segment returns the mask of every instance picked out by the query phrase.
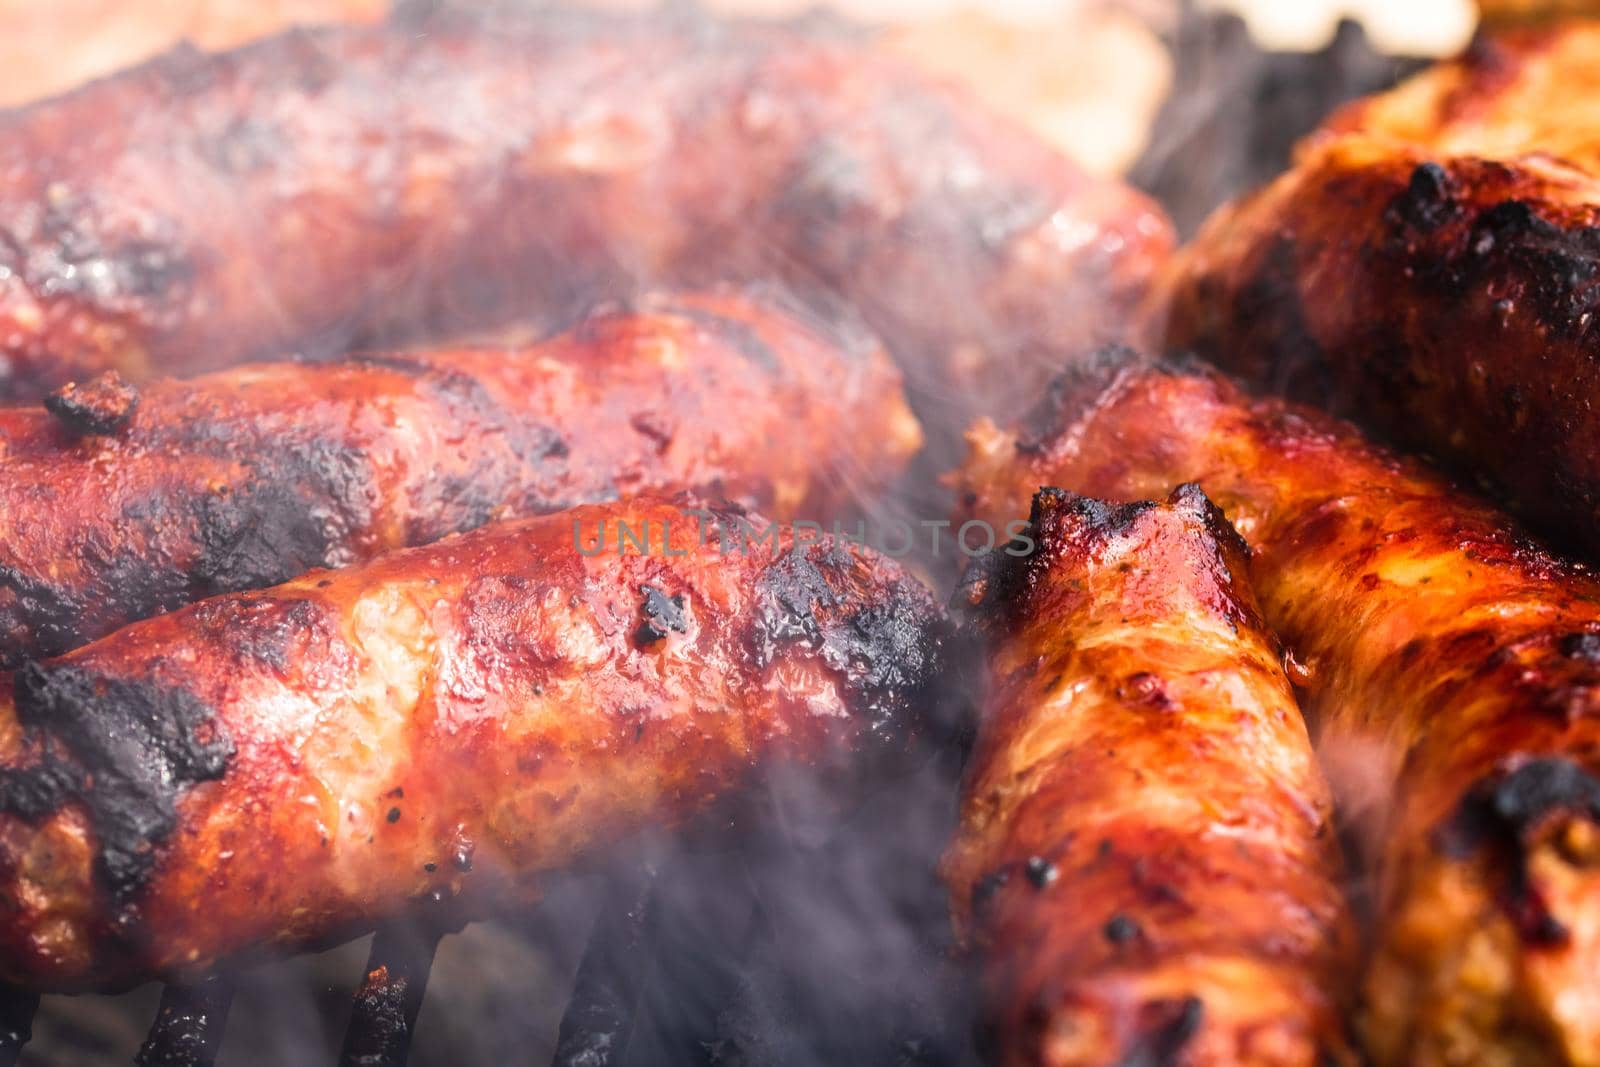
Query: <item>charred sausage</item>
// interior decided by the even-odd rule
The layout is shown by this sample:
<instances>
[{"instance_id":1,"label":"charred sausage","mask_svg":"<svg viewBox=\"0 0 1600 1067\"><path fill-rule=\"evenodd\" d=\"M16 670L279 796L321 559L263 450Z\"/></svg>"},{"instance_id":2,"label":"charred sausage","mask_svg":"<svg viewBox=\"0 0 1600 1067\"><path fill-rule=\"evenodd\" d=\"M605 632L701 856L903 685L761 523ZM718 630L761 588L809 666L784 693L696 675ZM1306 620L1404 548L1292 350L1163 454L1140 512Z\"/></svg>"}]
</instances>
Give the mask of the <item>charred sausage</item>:
<instances>
[{"instance_id":1,"label":"charred sausage","mask_svg":"<svg viewBox=\"0 0 1600 1067\"><path fill-rule=\"evenodd\" d=\"M1251 569L1263 612L1295 660L1303 705L1325 755L1358 752L1364 790L1339 789L1341 803L1375 805L1379 815L1367 834L1379 879L1376 950L1365 980L1365 1036L1381 1065L1600 1063L1600 582L1588 568L1560 560L1520 533L1514 523L1425 468L1375 447L1345 423L1277 399L1252 399L1214 371L1149 364L1114 352L1059 385L1028 421L1014 431L975 427L972 458L959 477L965 505L977 515L1002 513L1041 482L1117 499L1142 499L1186 480L1200 482L1254 549Z\"/></svg>"},{"instance_id":2,"label":"charred sausage","mask_svg":"<svg viewBox=\"0 0 1600 1067\"><path fill-rule=\"evenodd\" d=\"M304 947L355 934L408 907L452 902L468 916L537 890L538 878L649 826L676 827L738 787L762 761L779 756L831 773L904 748L918 733L943 652L944 616L925 587L892 562L856 545L781 535L764 551L724 548L730 528L765 528L760 517L641 498L493 526L341 571L315 572L273 589L220 597L130 626L59 659L24 666L0 722L0 977L39 990L102 989L203 970L219 958Z\"/></svg>"},{"instance_id":3,"label":"charred sausage","mask_svg":"<svg viewBox=\"0 0 1600 1067\"><path fill-rule=\"evenodd\" d=\"M1026 540L972 568L957 600L987 644L988 691L965 787L961 830L946 862L960 924L981 952L987 1031L996 1067L1091 1067L1135 1063L1319 1067L1348 1061L1341 991L1349 991L1354 939L1342 893L1329 796L1272 636L1263 625L1247 578L1248 548L1197 486L1187 485L1161 504L1109 505L1049 488L1035 495Z\"/></svg>"},{"instance_id":4,"label":"charred sausage","mask_svg":"<svg viewBox=\"0 0 1600 1067\"><path fill-rule=\"evenodd\" d=\"M384 26L295 31L215 56L186 50L0 119L0 389L22 397L112 367L128 378L193 373L295 350L314 356L508 318L551 321L577 304L650 286L778 277L860 308L905 364L915 394L954 410L1030 394L1056 348L1122 336L1171 237L1158 209L1130 189L1088 177L1044 144L865 42L839 32L699 19L520 12L436 14Z\"/></svg>"},{"instance_id":5,"label":"charred sausage","mask_svg":"<svg viewBox=\"0 0 1600 1067\"><path fill-rule=\"evenodd\" d=\"M597 312L572 330L534 346L378 354L332 365L262 364L191 380L118 388L104 379L53 395L46 408L0 410L0 667L65 651L130 621L210 595L272 585L313 567L342 566L506 517L524 516L647 489L699 488L770 510L778 517L828 521L834 509L896 475L921 441L888 356L863 332L824 332L774 301L723 293L651 298L632 308Z\"/></svg>"},{"instance_id":6,"label":"charred sausage","mask_svg":"<svg viewBox=\"0 0 1600 1067\"><path fill-rule=\"evenodd\" d=\"M1478 482L1548 538L1592 556L1600 552L1600 360L1600 121L1593 106L1600 28L1589 22L1483 39L1460 61L1444 64L1388 93L1351 105L1301 148L1298 165L1263 190L1216 214L1177 264L1167 342L1176 349L1195 350L1255 384L1325 405L1396 442L1440 458L1464 479Z\"/></svg>"}]
</instances>

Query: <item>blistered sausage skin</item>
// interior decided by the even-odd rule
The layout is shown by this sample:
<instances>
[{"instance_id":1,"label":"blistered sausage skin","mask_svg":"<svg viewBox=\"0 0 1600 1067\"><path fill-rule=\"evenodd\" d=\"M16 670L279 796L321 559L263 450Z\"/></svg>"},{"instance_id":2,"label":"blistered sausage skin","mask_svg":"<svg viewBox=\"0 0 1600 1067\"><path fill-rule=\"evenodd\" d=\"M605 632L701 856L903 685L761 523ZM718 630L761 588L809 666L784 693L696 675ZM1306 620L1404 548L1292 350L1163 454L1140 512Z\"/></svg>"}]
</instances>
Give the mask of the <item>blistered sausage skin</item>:
<instances>
[{"instance_id":1,"label":"blistered sausage skin","mask_svg":"<svg viewBox=\"0 0 1600 1067\"><path fill-rule=\"evenodd\" d=\"M293 350L315 355L502 319L546 319L600 296L631 295L638 287L778 277L860 307L908 367L914 391L969 406L987 384L1012 386L1019 374L988 375L989 355L1022 366L1017 352L1122 336L1171 235L1157 208L1130 189L1088 177L1040 141L860 39L777 24L502 10L412 17L393 25L295 31L214 56L186 50L0 119L0 393L29 394L112 367L134 381L153 373L190 374Z\"/></svg>"},{"instance_id":2,"label":"blistered sausage skin","mask_svg":"<svg viewBox=\"0 0 1600 1067\"><path fill-rule=\"evenodd\" d=\"M1600 1064L1600 647L1600 583L1589 570L1557 559L1519 533L1511 521L1424 468L1374 447L1347 424L1277 399L1251 399L1212 370L1147 365L1125 353L1110 353L1090 372L1065 379L1019 430L974 427L971 459L958 477L965 506L980 515L1003 513L1036 484L1049 483L1116 499L1141 499L1177 482L1198 481L1254 549L1251 571L1265 617L1301 667L1301 702L1325 752L1360 754L1364 785L1340 800L1384 809L1373 789L1393 786L1385 815L1367 835L1379 877L1376 944L1364 985L1364 1032L1375 1059L1386 1066Z\"/></svg>"},{"instance_id":3,"label":"blistered sausage skin","mask_svg":"<svg viewBox=\"0 0 1600 1067\"><path fill-rule=\"evenodd\" d=\"M764 518L690 514L687 502L638 499L488 527L341 571L317 571L274 589L216 598L127 627L66 657L23 667L0 723L0 977L37 990L115 988L157 975L187 974L244 952L296 949L350 934L438 895L469 913L537 890L537 878L647 827L676 827L736 788L767 758L799 760L830 774L903 747L917 734L943 644L944 616L926 588L890 560L828 538L794 547L786 529L775 544L739 552L736 520L762 531Z\"/></svg>"},{"instance_id":4,"label":"blistered sausage skin","mask_svg":"<svg viewBox=\"0 0 1600 1067\"><path fill-rule=\"evenodd\" d=\"M645 299L633 308L596 312L570 331L532 346L368 355L338 365L263 364L118 392L103 379L53 397L50 408L0 410L0 667L62 652L129 622L209 595L271 585L318 566L341 566L506 517L524 516L647 489L701 488L788 518L821 520L898 473L922 439L888 356L864 332L824 332L772 300L728 292Z\"/></svg>"},{"instance_id":5,"label":"blistered sausage skin","mask_svg":"<svg viewBox=\"0 0 1600 1067\"><path fill-rule=\"evenodd\" d=\"M1354 937L1342 896L1329 797L1274 641L1262 624L1247 578L1248 549L1198 487L1189 484L1164 502L1113 506L1048 488L1033 498L1028 554L996 552L971 569L957 597L987 647L987 694L966 782L960 831L945 863L959 924L981 953L986 1030L995 1067L1096 1067L1133 1063L1318 1067L1349 1061L1340 991L1349 991Z\"/></svg>"},{"instance_id":6,"label":"blistered sausage skin","mask_svg":"<svg viewBox=\"0 0 1600 1067\"><path fill-rule=\"evenodd\" d=\"M1174 349L1197 352L1250 381L1320 405L1447 464L1464 480L1480 483L1545 537L1594 557L1600 553L1600 360L1600 24L1575 22L1482 38L1461 59L1439 65L1391 91L1348 105L1300 147L1295 167L1268 186L1217 213L1175 264L1168 342Z\"/></svg>"}]
</instances>

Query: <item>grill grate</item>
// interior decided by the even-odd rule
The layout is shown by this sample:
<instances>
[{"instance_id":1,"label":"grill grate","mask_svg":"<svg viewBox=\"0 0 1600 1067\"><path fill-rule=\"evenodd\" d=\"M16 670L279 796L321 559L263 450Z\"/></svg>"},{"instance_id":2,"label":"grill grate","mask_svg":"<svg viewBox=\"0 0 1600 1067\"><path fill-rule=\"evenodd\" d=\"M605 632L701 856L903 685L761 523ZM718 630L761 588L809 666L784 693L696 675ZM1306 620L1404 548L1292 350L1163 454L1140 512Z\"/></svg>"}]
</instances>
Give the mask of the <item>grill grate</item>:
<instances>
[{"instance_id":1,"label":"grill grate","mask_svg":"<svg viewBox=\"0 0 1600 1067\"><path fill-rule=\"evenodd\" d=\"M796 879L801 869L827 867L816 854L800 851L783 864L763 854L752 871L745 855L724 853L690 860L680 855L664 867L653 859L611 876L561 1018L552 1067L629 1067L642 1063L745 1065L817 1062L813 1057L793 1057L779 1034L785 1028L770 1017L770 990L785 984L788 963L773 919L782 920L784 908L761 903L765 881ZM405 1067L439 940L460 927L433 915L382 927L373 937L364 977L354 995L339 1061L342 1067ZM217 1059L236 986L231 974L166 985L150 1031L134 1060L138 1067L210 1067ZM0 1067L13 1064L30 1036L37 995L0 991ZM967 1067L951 1059L904 1053L923 1044L919 1038L888 1059L856 1060L891 1067ZM706 921L706 895L718 898Z\"/></svg>"},{"instance_id":2,"label":"grill grate","mask_svg":"<svg viewBox=\"0 0 1600 1067\"><path fill-rule=\"evenodd\" d=\"M24 1045L31 1039L33 1018L41 999L38 994L9 989L0 989L0 1067L12 1067L17 1061Z\"/></svg>"},{"instance_id":3,"label":"grill grate","mask_svg":"<svg viewBox=\"0 0 1600 1067\"><path fill-rule=\"evenodd\" d=\"M138 1067L209 1067L216 1059L233 994L233 983L230 977L212 976L191 984L173 984L165 987L154 1023L145 1042L134 1059Z\"/></svg>"},{"instance_id":4,"label":"grill grate","mask_svg":"<svg viewBox=\"0 0 1600 1067\"><path fill-rule=\"evenodd\" d=\"M373 938L365 976L355 995L351 1019L347 1029L340 1059L341 1067L402 1067L406 1063L416 1022L421 1007L438 942L446 931L431 923L393 925L380 929Z\"/></svg>"},{"instance_id":5,"label":"grill grate","mask_svg":"<svg viewBox=\"0 0 1600 1067\"><path fill-rule=\"evenodd\" d=\"M613 885L603 905L578 970L571 997L562 1018L551 1067L617 1067L629 1042L637 1015L645 965L651 954L652 929L658 908L656 899L657 869L651 865Z\"/></svg>"}]
</instances>

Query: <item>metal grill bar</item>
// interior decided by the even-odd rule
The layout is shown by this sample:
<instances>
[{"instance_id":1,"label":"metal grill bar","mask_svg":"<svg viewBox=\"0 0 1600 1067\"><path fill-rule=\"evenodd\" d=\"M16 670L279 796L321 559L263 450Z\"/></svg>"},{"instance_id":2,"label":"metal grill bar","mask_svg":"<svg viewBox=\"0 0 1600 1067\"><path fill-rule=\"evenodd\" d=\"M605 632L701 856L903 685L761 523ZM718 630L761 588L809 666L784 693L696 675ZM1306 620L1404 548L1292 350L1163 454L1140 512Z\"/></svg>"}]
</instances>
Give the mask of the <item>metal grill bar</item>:
<instances>
[{"instance_id":1,"label":"metal grill bar","mask_svg":"<svg viewBox=\"0 0 1600 1067\"><path fill-rule=\"evenodd\" d=\"M40 1001L39 994L6 988L0 988L0 1067L11 1067L16 1064L22 1048L32 1038L32 1021Z\"/></svg>"},{"instance_id":2,"label":"metal grill bar","mask_svg":"<svg viewBox=\"0 0 1600 1067\"><path fill-rule=\"evenodd\" d=\"M435 952L443 931L435 924L397 923L380 929L374 936L364 979L354 997L352 1015L346 1034L340 1060L342 1067L405 1067L416 1020L423 1000Z\"/></svg>"},{"instance_id":3,"label":"metal grill bar","mask_svg":"<svg viewBox=\"0 0 1600 1067\"><path fill-rule=\"evenodd\" d=\"M571 998L561 1020L552 1067L614 1067L621 1062L637 1017L641 987L649 953L650 930L657 910L655 891L657 871L653 865L612 885L595 922L595 928L579 966Z\"/></svg>"},{"instance_id":4,"label":"metal grill bar","mask_svg":"<svg viewBox=\"0 0 1600 1067\"><path fill-rule=\"evenodd\" d=\"M135 1063L141 1067L210 1067L217 1057L234 991L232 977L211 976L191 984L172 984L165 987L156 1017L148 1036L135 1058Z\"/></svg>"}]
</instances>

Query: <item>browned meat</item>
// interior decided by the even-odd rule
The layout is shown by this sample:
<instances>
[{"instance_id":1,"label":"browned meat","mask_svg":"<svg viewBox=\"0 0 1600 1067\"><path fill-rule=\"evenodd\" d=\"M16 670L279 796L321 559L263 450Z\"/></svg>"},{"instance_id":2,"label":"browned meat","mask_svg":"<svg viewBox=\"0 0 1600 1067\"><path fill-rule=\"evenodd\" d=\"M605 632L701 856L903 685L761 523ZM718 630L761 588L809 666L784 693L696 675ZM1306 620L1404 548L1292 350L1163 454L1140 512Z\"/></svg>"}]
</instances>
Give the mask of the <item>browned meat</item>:
<instances>
[{"instance_id":1,"label":"browned meat","mask_svg":"<svg viewBox=\"0 0 1600 1067\"><path fill-rule=\"evenodd\" d=\"M720 535L767 521L718 510L703 527L675 501L633 500L493 526L338 572L316 572L271 590L220 597L127 627L63 658L23 668L0 719L0 978L43 990L114 988L155 976L194 972L239 953L299 948L358 932L406 908L444 897L466 917L537 890L540 873L566 866L648 826L676 827L737 788L762 761L778 756L833 773L904 748L919 732L942 654L943 615L925 588L890 561L829 538L796 545L786 531L771 550L723 551Z\"/></svg>"},{"instance_id":2,"label":"browned meat","mask_svg":"<svg viewBox=\"0 0 1600 1067\"><path fill-rule=\"evenodd\" d=\"M1275 642L1262 624L1247 578L1248 549L1199 488L1179 487L1167 502L1111 506L1048 488L1034 497L1026 554L994 553L969 573L963 592L988 649L988 694L965 790L961 831L946 863L959 923L982 952L986 1022L997 1067L1105 1067L1112 1064L1313 1067L1349 1062L1340 992L1349 988L1354 938L1341 894L1330 802Z\"/></svg>"},{"instance_id":3,"label":"browned meat","mask_svg":"<svg viewBox=\"0 0 1600 1067\"><path fill-rule=\"evenodd\" d=\"M645 489L698 488L772 511L778 518L822 521L898 473L922 439L890 359L866 334L824 334L771 302L727 293L651 298L633 310L600 311L564 335L521 349L462 349L368 356L331 365L261 364L193 380L155 382L138 391L104 379L56 394L41 409L0 410L0 667L65 651L125 623L217 593L271 585L318 566L341 566L506 517L535 514Z\"/></svg>"},{"instance_id":4,"label":"browned meat","mask_svg":"<svg viewBox=\"0 0 1600 1067\"><path fill-rule=\"evenodd\" d=\"M112 367L131 379L201 371L292 348L324 356L361 341L427 334L504 317L547 319L580 302L656 284L777 276L860 307L906 366L915 398L959 412L1029 394L1056 348L1123 333L1170 236L1159 211L1135 192L1087 177L1048 147L866 44L796 28L667 17L616 18L553 12L292 33L217 56L183 52L0 120L0 377L20 396Z\"/></svg>"},{"instance_id":5,"label":"browned meat","mask_svg":"<svg viewBox=\"0 0 1600 1067\"><path fill-rule=\"evenodd\" d=\"M1197 480L1254 548L1251 570L1264 614L1298 664L1302 703L1325 752L1355 756L1367 789L1340 797L1382 812L1365 835L1380 874L1376 952L1365 983L1365 1037L1381 1065L1520 1067L1600 1064L1600 581L1586 568L1560 561L1520 535L1508 520L1419 465L1383 452L1344 423L1275 399L1253 400L1213 372L1153 367L1116 355L1073 381L1066 378L1029 424L1014 433L980 425L971 436L975 453L960 478L966 504L978 515L1004 514L1036 484L1056 484L1116 499L1142 499L1172 484ZM1393 785L1392 802L1369 791Z\"/></svg>"},{"instance_id":6,"label":"browned meat","mask_svg":"<svg viewBox=\"0 0 1600 1067\"><path fill-rule=\"evenodd\" d=\"M1436 455L1466 479L1485 482L1503 502L1552 538L1594 555L1600 548L1600 359L1600 24L1579 23L1485 40L1458 62L1443 65L1382 96L1353 105L1303 146L1295 169L1263 190L1213 217L1176 269L1169 343L1200 352L1252 381L1327 405L1408 446Z\"/></svg>"}]
</instances>

